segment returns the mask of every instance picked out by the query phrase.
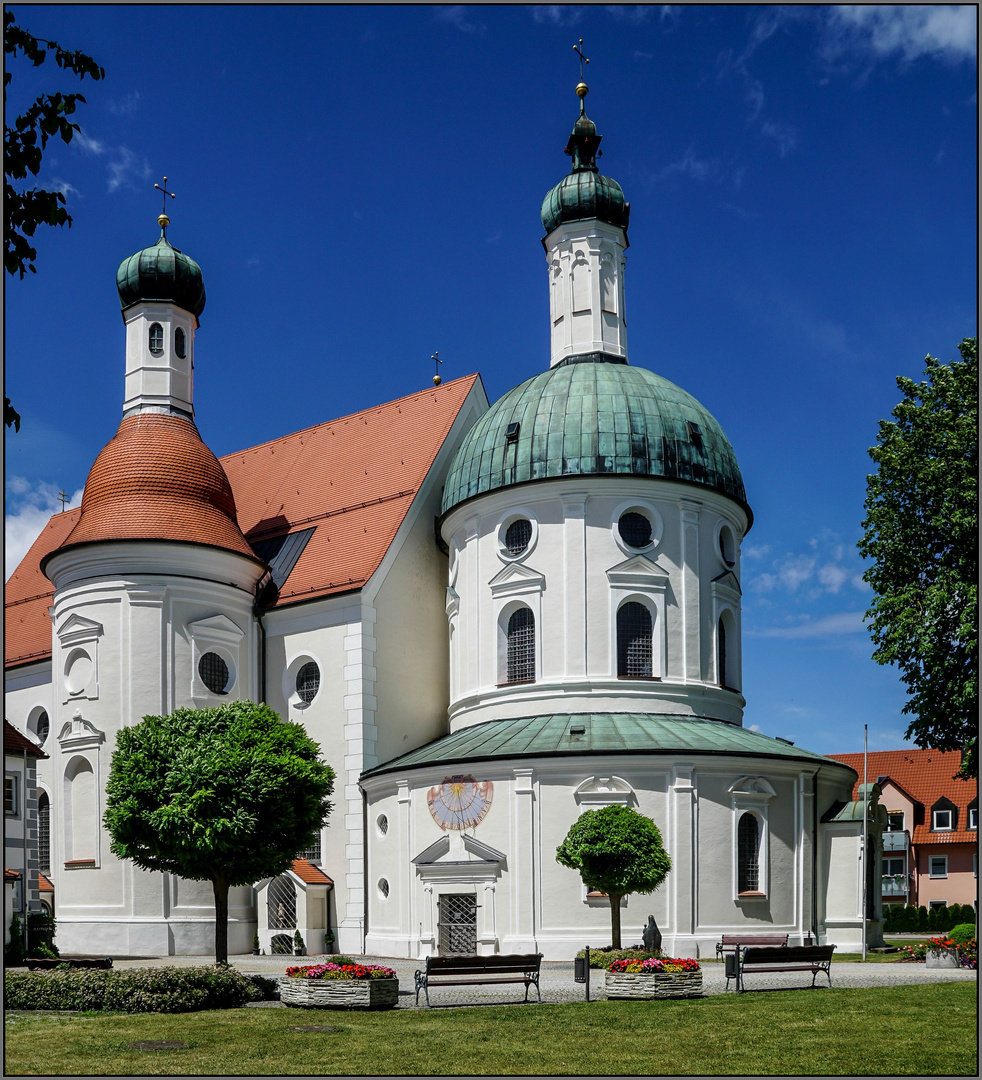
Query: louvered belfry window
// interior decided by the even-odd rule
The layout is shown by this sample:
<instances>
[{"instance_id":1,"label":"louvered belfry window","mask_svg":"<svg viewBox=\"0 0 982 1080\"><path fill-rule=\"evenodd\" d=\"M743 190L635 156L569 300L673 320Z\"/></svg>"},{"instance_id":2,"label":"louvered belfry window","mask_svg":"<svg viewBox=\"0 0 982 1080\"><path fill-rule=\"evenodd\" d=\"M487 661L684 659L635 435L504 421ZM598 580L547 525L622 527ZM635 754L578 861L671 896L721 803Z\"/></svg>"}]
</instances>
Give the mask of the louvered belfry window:
<instances>
[{"instance_id":1,"label":"louvered belfry window","mask_svg":"<svg viewBox=\"0 0 982 1080\"><path fill-rule=\"evenodd\" d=\"M647 608L639 602L629 602L622 605L617 611L617 635L618 677L627 677L652 678L652 617Z\"/></svg>"},{"instance_id":2,"label":"louvered belfry window","mask_svg":"<svg viewBox=\"0 0 982 1080\"><path fill-rule=\"evenodd\" d=\"M508 620L507 631L507 683L533 681L535 677L535 636L534 615L528 607L521 607L514 612Z\"/></svg>"},{"instance_id":3,"label":"louvered belfry window","mask_svg":"<svg viewBox=\"0 0 982 1080\"><path fill-rule=\"evenodd\" d=\"M41 791L38 795L37 819L38 823L38 852L39 870L45 873L50 873L50 802L47 793Z\"/></svg>"},{"instance_id":4,"label":"louvered belfry window","mask_svg":"<svg viewBox=\"0 0 982 1080\"><path fill-rule=\"evenodd\" d=\"M738 824L738 893L759 891L759 866L758 862L759 842L758 822L754 814L747 812L742 815Z\"/></svg>"}]
</instances>

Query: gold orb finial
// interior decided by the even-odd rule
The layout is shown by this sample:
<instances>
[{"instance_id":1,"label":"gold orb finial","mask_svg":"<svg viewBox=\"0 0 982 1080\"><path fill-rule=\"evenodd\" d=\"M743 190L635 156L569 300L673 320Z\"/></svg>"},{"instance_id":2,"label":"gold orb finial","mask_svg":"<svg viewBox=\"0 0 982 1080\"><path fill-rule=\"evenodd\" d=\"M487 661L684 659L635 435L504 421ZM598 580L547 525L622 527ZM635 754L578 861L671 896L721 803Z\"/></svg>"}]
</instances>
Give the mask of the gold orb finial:
<instances>
[{"instance_id":1,"label":"gold orb finial","mask_svg":"<svg viewBox=\"0 0 982 1080\"><path fill-rule=\"evenodd\" d=\"M158 225L162 228L166 228L171 223L169 218L166 214L162 213L157 218Z\"/></svg>"},{"instance_id":2,"label":"gold orb finial","mask_svg":"<svg viewBox=\"0 0 982 1080\"><path fill-rule=\"evenodd\" d=\"M434 375L432 379L434 386L439 386L442 382L442 378L438 375Z\"/></svg>"},{"instance_id":3,"label":"gold orb finial","mask_svg":"<svg viewBox=\"0 0 982 1080\"><path fill-rule=\"evenodd\" d=\"M575 89L577 96L581 99L585 98L588 92L588 86L584 82L580 82Z\"/></svg>"}]
</instances>

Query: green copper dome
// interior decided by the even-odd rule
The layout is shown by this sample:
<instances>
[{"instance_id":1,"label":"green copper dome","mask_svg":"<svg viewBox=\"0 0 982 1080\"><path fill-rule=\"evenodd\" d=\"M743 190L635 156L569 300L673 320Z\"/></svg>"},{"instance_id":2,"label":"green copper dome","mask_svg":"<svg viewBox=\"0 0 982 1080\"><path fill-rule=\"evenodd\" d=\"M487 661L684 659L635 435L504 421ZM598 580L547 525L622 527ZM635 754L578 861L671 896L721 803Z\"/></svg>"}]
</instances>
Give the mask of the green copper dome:
<instances>
[{"instance_id":1,"label":"green copper dome","mask_svg":"<svg viewBox=\"0 0 982 1080\"><path fill-rule=\"evenodd\" d=\"M476 495L535 480L574 475L627 475L666 478L714 489L746 505L745 489L733 449L716 420L696 399L676 385L646 369L610 362L564 362L526 381L500 398L467 434L452 461L444 490L443 513Z\"/></svg>"},{"instance_id":2,"label":"green copper dome","mask_svg":"<svg viewBox=\"0 0 982 1080\"><path fill-rule=\"evenodd\" d=\"M619 184L615 180L599 174L596 161L602 136L598 136L595 124L585 114L585 85L581 97L581 111L565 149L573 161L571 173L548 192L541 206L541 219L547 235L564 222L594 218L620 227L627 231L630 207Z\"/></svg>"},{"instance_id":3,"label":"green copper dome","mask_svg":"<svg viewBox=\"0 0 982 1080\"><path fill-rule=\"evenodd\" d=\"M123 261L118 268L116 281L122 309L126 309L134 303L151 300L172 302L199 317L204 309L206 297L201 270L195 261L170 244L163 231L156 244L132 255Z\"/></svg>"}]
</instances>

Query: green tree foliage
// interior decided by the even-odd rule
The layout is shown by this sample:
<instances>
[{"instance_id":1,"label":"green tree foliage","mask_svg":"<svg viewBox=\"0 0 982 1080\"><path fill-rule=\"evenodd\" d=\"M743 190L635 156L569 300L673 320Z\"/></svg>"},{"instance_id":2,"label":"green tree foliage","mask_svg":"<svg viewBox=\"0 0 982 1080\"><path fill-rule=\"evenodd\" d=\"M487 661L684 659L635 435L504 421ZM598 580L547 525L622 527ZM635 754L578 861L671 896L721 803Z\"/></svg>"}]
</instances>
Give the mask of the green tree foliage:
<instances>
[{"instance_id":1,"label":"green tree foliage","mask_svg":"<svg viewBox=\"0 0 982 1080\"><path fill-rule=\"evenodd\" d=\"M925 383L901 377L897 381L904 398L892 412L893 420L879 422L878 445L869 450L878 470L868 477L863 538L858 545L862 555L873 563L863 574L876 596L866 615L878 664L897 664L909 695L903 712L913 717L905 734L921 747L962 751L961 777L977 777L976 749L978 690L978 339L965 339L959 346L961 360L946 364L928 355Z\"/></svg>"},{"instance_id":2,"label":"green tree foliage","mask_svg":"<svg viewBox=\"0 0 982 1080\"><path fill-rule=\"evenodd\" d=\"M65 198L61 192L35 187L29 190L16 190L11 181L24 181L29 174L37 176L48 139L58 135L67 145L80 127L67 119L85 99L81 93L67 94L56 93L40 95L25 113L15 119L12 127L5 124L4 156L5 172L4 197L6 220L5 267L8 273L24 277L26 271L36 272L35 261L37 253L26 237L33 237L38 225L71 225L72 219L65 209ZM96 81L105 77L104 69L90 57L78 51L70 52L54 42L36 38L14 23L14 14L8 10L4 13L5 97L12 78L10 62L21 54L36 67L44 63L48 50L52 50L57 66L83 78L87 75Z\"/></svg>"},{"instance_id":3,"label":"green tree foliage","mask_svg":"<svg viewBox=\"0 0 982 1080\"><path fill-rule=\"evenodd\" d=\"M111 836L111 851L146 870L170 872L191 880L212 881L216 915L215 943L216 963L227 963L228 889L284 873L301 850L313 844L330 811L335 772L319 758L319 749L300 724L286 723L267 705L237 700L209 710L180 709L165 717L147 716L138 725L120 730L107 784L104 823Z\"/></svg>"},{"instance_id":4,"label":"green tree foliage","mask_svg":"<svg viewBox=\"0 0 982 1080\"><path fill-rule=\"evenodd\" d=\"M671 869L671 859L664 849L660 832L652 820L625 806L609 806L598 810L587 810L574 822L562 844L557 848L556 857L559 863L578 871L586 887L607 894L611 906L612 946L617 949L621 948L620 904L623 897L634 893L649 894L661 884Z\"/></svg>"}]
</instances>

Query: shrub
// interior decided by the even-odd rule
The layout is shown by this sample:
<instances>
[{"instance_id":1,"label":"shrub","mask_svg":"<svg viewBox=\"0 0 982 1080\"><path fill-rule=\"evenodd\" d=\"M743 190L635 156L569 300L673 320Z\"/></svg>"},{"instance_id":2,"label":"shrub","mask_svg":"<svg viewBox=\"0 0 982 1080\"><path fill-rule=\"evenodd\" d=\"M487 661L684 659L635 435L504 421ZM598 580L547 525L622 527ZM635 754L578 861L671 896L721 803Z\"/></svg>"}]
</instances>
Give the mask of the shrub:
<instances>
[{"instance_id":1,"label":"shrub","mask_svg":"<svg viewBox=\"0 0 982 1080\"><path fill-rule=\"evenodd\" d=\"M329 962L324 964L286 967L286 976L293 978L303 978L327 980L355 979L360 980L387 978L393 978L396 974L394 969L377 965L346 964L342 965Z\"/></svg>"},{"instance_id":2,"label":"shrub","mask_svg":"<svg viewBox=\"0 0 982 1080\"><path fill-rule=\"evenodd\" d=\"M4 961L6 965L19 966L23 964L26 956L24 945L22 924L18 915L14 912L10 925L9 931L10 939L5 948Z\"/></svg>"},{"instance_id":3,"label":"shrub","mask_svg":"<svg viewBox=\"0 0 982 1080\"><path fill-rule=\"evenodd\" d=\"M279 996L279 985L278 980L274 978L269 978L258 974L254 974L246 977L248 977L256 987L262 996L260 1000L276 1000Z\"/></svg>"},{"instance_id":4,"label":"shrub","mask_svg":"<svg viewBox=\"0 0 982 1080\"><path fill-rule=\"evenodd\" d=\"M169 1013L239 1007L248 1001L263 1000L264 992L257 982L230 968L214 967L113 970L57 969L51 972L5 973L5 1006L9 1009L64 1009L88 1011L105 1009L123 1012L162 1012Z\"/></svg>"},{"instance_id":5,"label":"shrub","mask_svg":"<svg viewBox=\"0 0 982 1080\"><path fill-rule=\"evenodd\" d=\"M924 933L928 932L929 928L929 916L926 906L920 905L917 910L918 921L917 926L913 932Z\"/></svg>"},{"instance_id":6,"label":"shrub","mask_svg":"<svg viewBox=\"0 0 982 1080\"><path fill-rule=\"evenodd\" d=\"M645 960L654 957L662 957L662 951L651 953L639 946L631 949L616 949L612 947L598 948L590 948L590 969L606 969L612 961L620 959L629 960ZM586 950L580 950L577 954L577 958L583 958Z\"/></svg>"},{"instance_id":7,"label":"shrub","mask_svg":"<svg viewBox=\"0 0 982 1080\"><path fill-rule=\"evenodd\" d=\"M53 947L49 947L44 941L40 941L37 945L30 949L27 955L31 959L59 959L59 955Z\"/></svg>"},{"instance_id":8,"label":"shrub","mask_svg":"<svg viewBox=\"0 0 982 1080\"><path fill-rule=\"evenodd\" d=\"M976 938L976 929L974 923L962 923L957 925L950 931L949 936L952 940L959 944L964 944Z\"/></svg>"}]
</instances>

